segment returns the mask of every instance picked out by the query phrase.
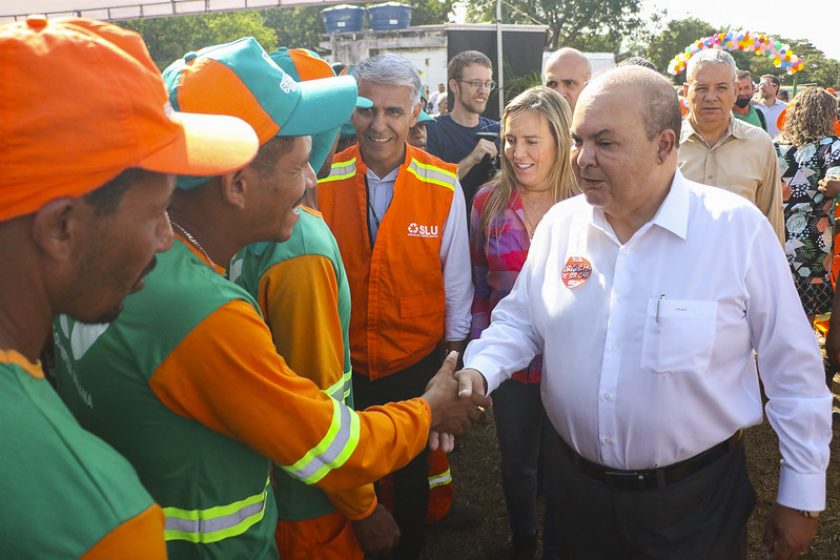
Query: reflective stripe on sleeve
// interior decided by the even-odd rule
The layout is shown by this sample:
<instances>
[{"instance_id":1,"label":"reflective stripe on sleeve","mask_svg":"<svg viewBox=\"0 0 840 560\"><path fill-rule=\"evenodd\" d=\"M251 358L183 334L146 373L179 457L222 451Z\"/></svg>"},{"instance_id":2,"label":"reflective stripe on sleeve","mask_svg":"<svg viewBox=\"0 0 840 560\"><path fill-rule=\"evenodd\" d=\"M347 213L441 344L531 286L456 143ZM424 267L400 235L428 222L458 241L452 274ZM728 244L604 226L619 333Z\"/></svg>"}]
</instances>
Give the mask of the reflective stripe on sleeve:
<instances>
[{"instance_id":1,"label":"reflective stripe on sleeve","mask_svg":"<svg viewBox=\"0 0 840 560\"><path fill-rule=\"evenodd\" d=\"M351 160L340 162L332 162L330 175L318 181L320 183L335 181L346 179L354 176L356 172L356 158L352 158Z\"/></svg>"},{"instance_id":2,"label":"reflective stripe on sleeve","mask_svg":"<svg viewBox=\"0 0 840 560\"><path fill-rule=\"evenodd\" d=\"M325 436L316 446L312 448L298 461L291 466L281 465L282 469L291 476L309 484L315 484L323 478L332 470L340 467L346 462L357 446L359 441L360 423L357 413L333 398L333 413L330 426Z\"/></svg>"},{"instance_id":3,"label":"reflective stripe on sleeve","mask_svg":"<svg viewBox=\"0 0 840 560\"><path fill-rule=\"evenodd\" d=\"M352 370L347 370L337 382L328 388L324 390L326 394L338 401L346 404L351 392L352 376Z\"/></svg>"},{"instance_id":4,"label":"reflective stripe on sleeve","mask_svg":"<svg viewBox=\"0 0 840 560\"><path fill-rule=\"evenodd\" d=\"M428 477L429 489L433 489L437 487L446 485L451 483L452 479L450 469L448 469L442 473Z\"/></svg>"},{"instance_id":5,"label":"reflective stripe on sleeve","mask_svg":"<svg viewBox=\"0 0 840 560\"><path fill-rule=\"evenodd\" d=\"M269 482L267 479L265 489L260 493L228 505L194 510L187 510L174 507L162 507L165 517L165 529L164 534L165 540L185 540L190 542L207 544L243 534L252 526L264 518Z\"/></svg>"},{"instance_id":6,"label":"reflective stripe on sleeve","mask_svg":"<svg viewBox=\"0 0 840 560\"><path fill-rule=\"evenodd\" d=\"M413 158L406 170L414 175L421 181L442 186L454 191L457 175L453 172L432 165L424 164Z\"/></svg>"}]
</instances>

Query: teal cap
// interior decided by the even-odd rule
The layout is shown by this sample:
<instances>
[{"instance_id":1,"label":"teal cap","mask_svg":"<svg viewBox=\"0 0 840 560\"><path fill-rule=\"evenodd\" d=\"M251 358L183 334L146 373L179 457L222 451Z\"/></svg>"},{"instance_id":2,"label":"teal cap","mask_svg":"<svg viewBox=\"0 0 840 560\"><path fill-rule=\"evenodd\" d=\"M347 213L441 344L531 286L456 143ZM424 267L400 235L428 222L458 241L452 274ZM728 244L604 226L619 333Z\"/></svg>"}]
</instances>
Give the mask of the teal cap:
<instances>
[{"instance_id":1,"label":"teal cap","mask_svg":"<svg viewBox=\"0 0 840 560\"><path fill-rule=\"evenodd\" d=\"M355 80L348 76L297 82L275 62L252 36L232 42L209 47L189 53L169 66L163 73L171 104L177 110L199 113L232 115L241 118L253 127L262 145L276 136L312 136L332 130L349 118L357 102L357 89ZM182 177L177 180L179 188L193 188L206 182L207 178Z\"/></svg>"},{"instance_id":2,"label":"teal cap","mask_svg":"<svg viewBox=\"0 0 840 560\"><path fill-rule=\"evenodd\" d=\"M304 48L293 48L281 47L269 53L272 60L298 82L333 77L334 73L331 66L315 52ZM331 152L340 128L337 122L330 130L312 135L312 151L310 157L310 162L316 173L321 169ZM357 96L355 107L367 108L372 107L372 102L364 97Z\"/></svg>"}]
</instances>

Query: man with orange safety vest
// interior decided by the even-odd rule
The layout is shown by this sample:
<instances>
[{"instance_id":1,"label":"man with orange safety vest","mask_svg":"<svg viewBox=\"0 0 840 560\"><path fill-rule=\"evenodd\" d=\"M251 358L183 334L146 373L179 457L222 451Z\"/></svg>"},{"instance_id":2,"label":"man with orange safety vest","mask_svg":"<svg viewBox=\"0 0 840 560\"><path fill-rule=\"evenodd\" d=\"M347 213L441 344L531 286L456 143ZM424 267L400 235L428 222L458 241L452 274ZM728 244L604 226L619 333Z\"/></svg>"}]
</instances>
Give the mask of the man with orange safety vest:
<instances>
[{"instance_id":1,"label":"man with orange safety vest","mask_svg":"<svg viewBox=\"0 0 840 560\"><path fill-rule=\"evenodd\" d=\"M407 59L387 53L363 61L354 68L360 94L373 102L372 108L357 108L352 117L359 143L335 156L330 176L319 181L319 206L337 241L347 270L353 304L350 327L350 343L356 404L363 407L420 395L440 359L440 343L450 350L461 350L469 332L472 289L464 196L457 178L457 167L407 144L408 129L416 123L421 107L419 74ZM422 550L428 496L427 453L423 453L394 475L394 515L402 534L395 558L417 558Z\"/></svg>"}]
</instances>

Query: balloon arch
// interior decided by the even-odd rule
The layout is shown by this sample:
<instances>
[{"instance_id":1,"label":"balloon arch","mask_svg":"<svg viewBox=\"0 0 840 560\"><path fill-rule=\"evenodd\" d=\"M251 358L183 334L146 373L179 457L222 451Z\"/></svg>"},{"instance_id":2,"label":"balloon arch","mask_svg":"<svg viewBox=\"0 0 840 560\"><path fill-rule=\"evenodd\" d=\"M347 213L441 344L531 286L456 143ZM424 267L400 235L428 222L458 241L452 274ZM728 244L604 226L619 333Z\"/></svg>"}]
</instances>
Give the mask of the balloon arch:
<instances>
[{"instance_id":1,"label":"balloon arch","mask_svg":"<svg viewBox=\"0 0 840 560\"><path fill-rule=\"evenodd\" d=\"M804 66L803 59L794 54L790 46L771 36L761 33L746 31L729 31L715 34L705 38L696 40L685 48L683 52L675 56L668 65L668 72L675 76L684 71L691 56L700 51L711 48L723 49L729 51L740 51L766 57L772 59L775 67L792 75L801 70Z\"/></svg>"}]
</instances>

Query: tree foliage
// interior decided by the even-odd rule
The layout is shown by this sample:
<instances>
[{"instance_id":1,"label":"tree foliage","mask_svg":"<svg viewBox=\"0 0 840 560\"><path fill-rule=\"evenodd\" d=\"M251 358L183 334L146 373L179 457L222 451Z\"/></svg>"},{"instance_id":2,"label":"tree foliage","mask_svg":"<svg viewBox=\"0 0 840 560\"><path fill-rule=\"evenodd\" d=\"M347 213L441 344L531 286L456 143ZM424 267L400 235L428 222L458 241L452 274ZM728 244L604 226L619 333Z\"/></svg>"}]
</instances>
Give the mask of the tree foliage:
<instances>
[{"instance_id":1,"label":"tree foliage","mask_svg":"<svg viewBox=\"0 0 840 560\"><path fill-rule=\"evenodd\" d=\"M662 31L651 36L644 56L653 63L660 72L665 73L671 59L686 47L697 39L709 36L718 30L708 23L699 19L690 17L683 20L676 20L668 22Z\"/></svg>"},{"instance_id":2,"label":"tree foliage","mask_svg":"<svg viewBox=\"0 0 840 560\"><path fill-rule=\"evenodd\" d=\"M232 41L247 36L254 36L266 49L274 49L277 43L277 33L266 26L261 15L255 11L243 11L181 16L166 18L131 20L119 22L121 26L136 31L142 35L153 59L162 70L188 52L195 51L205 47Z\"/></svg>"},{"instance_id":3,"label":"tree foliage","mask_svg":"<svg viewBox=\"0 0 840 560\"><path fill-rule=\"evenodd\" d=\"M823 87L827 87L840 85L840 61L828 58L808 40L782 40L790 45L794 52L805 60L805 68L793 76L785 74L781 76L777 69L768 64L768 71L762 73L771 73L779 75L784 84L793 84L795 77L797 83L815 83ZM764 62L771 62L766 58Z\"/></svg>"},{"instance_id":4,"label":"tree foliage","mask_svg":"<svg viewBox=\"0 0 840 560\"><path fill-rule=\"evenodd\" d=\"M644 24L640 21L640 0L504 0L502 20L506 23L542 23L549 26L548 49L571 45L584 51L641 54L653 62L660 72L665 72L670 60L694 41L728 29L719 29L704 21L693 17L665 22L667 12L655 14ZM269 51L281 45L317 49L324 30L320 14L322 5L298 8L280 8L126 21L119 24L142 34L156 63L163 68L190 51L252 35ZM778 70L769 58L736 51L732 53L739 67L750 70L756 78L763 74L776 74L787 84L816 83L825 87L840 85L840 61L828 58L807 39L791 40L778 37L805 60L805 68L793 77ZM413 8L412 25L442 24L448 20L453 0L406 0ZM495 0L471 3L471 15L474 21L495 21ZM680 83L685 77L679 76L675 80Z\"/></svg>"},{"instance_id":5,"label":"tree foliage","mask_svg":"<svg viewBox=\"0 0 840 560\"><path fill-rule=\"evenodd\" d=\"M410 0L403 2L412 6L412 26L423 25L439 25L447 22L452 8L452 0Z\"/></svg>"},{"instance_id":6,"label":"tree foliage","mask_svg":"<svg viewBox=\"0 0 840 560\"><path fill-rule=\"evenodd\" d=\"M643 25L639 16L641 0L517 0L503 3L502 18L505 23L515 23L528 24L540 23L548 26L548 47L553 50L560 46L568 46L590 51L594 50L618 53L624 38ZM487 21L495 21L495 1L491 0L473 8L474 17Z\"/></svg>"},{"instance_id":7,"label":"tree foliage","mask_svg":"<svg viewBox=\"0 0 840 560\"><path fill-rule=\"evenodd\" d=\"M318 50L319 39L324 30L320 14L323 7L319 6L310 6L299 8L279 8L267 9L260 12L264 19L265 25L276 33L278 46L285 46L295 48L303 47L313 50Z\"/></svg>"}]
</instances>

